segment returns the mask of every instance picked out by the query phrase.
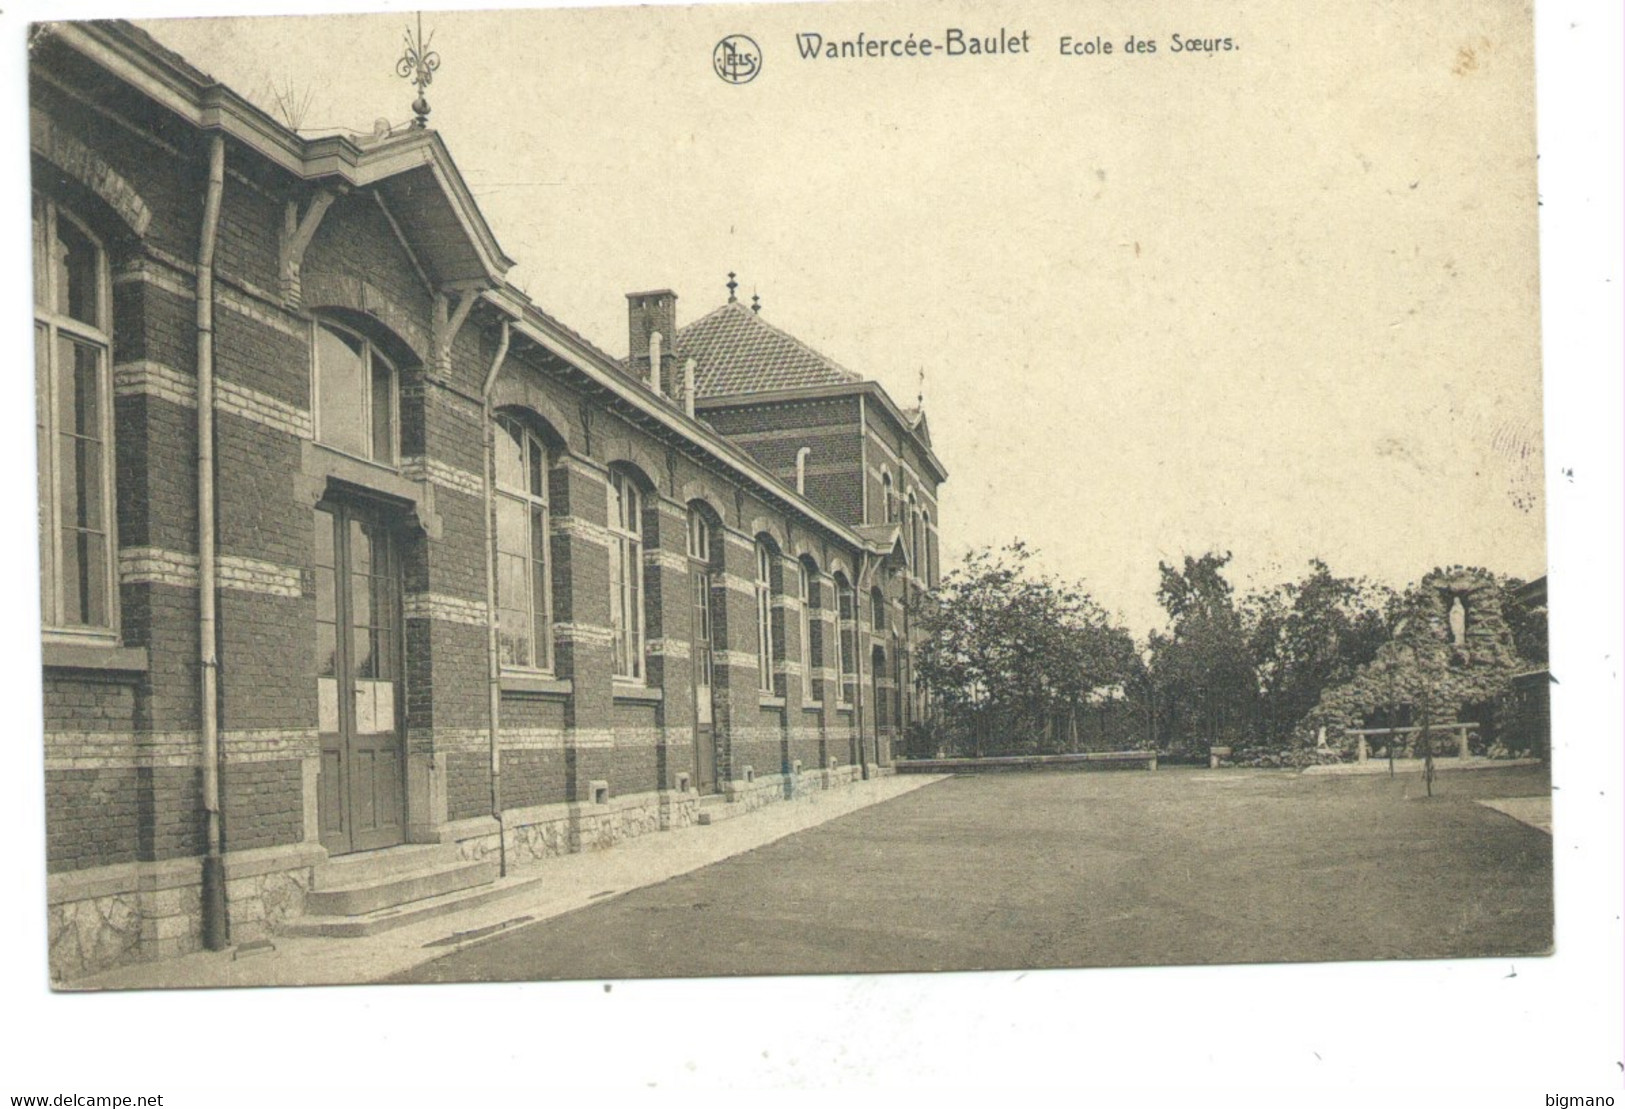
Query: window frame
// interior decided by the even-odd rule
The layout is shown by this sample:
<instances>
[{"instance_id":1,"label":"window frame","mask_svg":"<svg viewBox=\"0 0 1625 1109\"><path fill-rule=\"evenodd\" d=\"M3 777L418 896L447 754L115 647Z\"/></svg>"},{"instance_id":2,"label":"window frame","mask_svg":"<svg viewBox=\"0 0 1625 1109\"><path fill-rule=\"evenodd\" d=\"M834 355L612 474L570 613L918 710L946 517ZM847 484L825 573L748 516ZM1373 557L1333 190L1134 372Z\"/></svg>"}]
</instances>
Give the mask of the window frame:
<instances>
[{"instance_id":1,"label":"window frame","mask_svg":"<svg viewBox=\"0 0 1625 1109\"><path fill-rule=\"evenodd\" d=\"M401 455L400 397L401 370L398 364L371 339L361 331L325 316L313 316L310 321L312 435L315 442L325 448L341 454L393 470L399 470ZM361 343L367 385L362 394L364 437L369 446L375 441L375 400L372 385L375 358L381 360L390 372L390 458L380 459L368 454L359 454L324 438L322 424L321 364L319 334L323 328L342 336L347 336Z\"/></svg>"},{"instance_id":2,"label":"window frame","mask_svg":"<svg viewBox=\"0 0 1625 1109\"><path fill-rule=\"evenodd\" d=\"M715 537L712 523L696 505L689 504L686 539L691 579L691 611L698 613L703 625L692 629L692 638L699 649L693 661L696 689L711 690L714 684L715 626L711 595L712 583L712 549Z\"/></svg>"},{"instance_id":3,"label":"window frame","mask_svg":"<svg viewBox=\"0 0 1625 1109\"><path fill-rule=\"evenodd\" d=\"M775 693L773 675L774 649L772 622L772 585L771 576L772 562L776 552L762 539L758 538L755 545L756 567L756 579L754 585L757 613L757 644L759 691L768 694Z\"/></svg>"},{"instance_id":4,"label":"window frame","mask_svg":"<svg viewBox=\"0 0 1625 1109\"><path fill-rule=\"evenodd\" d=\"M847 679L849 675L856 683L857 620L856 591L843 575L836 575L835 580L835 605L836 695L836 703L841 706L850 707L854 702L847 694ZM853 642L851 656L847 651L845 622L849 619L852 623Z\"/></svg>"},{"instance_id":5,"label":"window frame","mask_svg":"<svg viewBox=\"0 0 1625 1109\"><path fill-rule=\"evenodd\" d=\"M499 667L503 672L552 675L556 664L552 627L553 618L551 528L551 510L547 487L551 470L552 452L543 438L522 420L509 413L498 412L494 418L493 435L520 434L521 468L526 487L520 490L504 482L493 451L492 489L497 501L492 535L497 563L496 588L499 637ZM516 552L503 550L500 504L505 500L521 505L524 511L525 528L526 594L524 606L504 606L501 589L503 556L519 557ZM505 607L527 612L532 662L529 666L501 659L501 615ZM543 589L539 611L535 593L538 578ZM540 490L530 488L532 475L539 475ZM539 572L535 552L542 551Z\"/></svg>"},{"instance_id":6,"label":"window frame","mask_svg":"<svg viewBox=\"0 0 1625 1109\"><path fill-rule=\"evenodd\" d=\"M643 549L643 490L631 474L619 468L611 468L607 484L607 527L614 541L610 564L610 592L612 675L616 681L639 684L646 683L645 644Z\"/></svg>"},{"instance_id":7,"label":"window frame","mask_svg":"<svg viewBox=\"0 0 1625 1109\"><path fill-rule=\"evenodd\" d=\"M82 218L48 195L35 192L30 199L43 219L43 254L34 260L44 271L35 273L35 320L36 427L40 437L36 451L39 509L42 637L54 642L116 647L120 634L114 401L112 281L107 246ZM61 456L59 339L63 337L98 351L97 379L101 457L99 468L103 555L104 623L67 624L63 591L63 504L60 490ZM79 320L55 304L57 265L53 249L57 226L63 218L88 241L95 254L96 323ZM51 303L38 303L41 289Z\"/></svg>"},{"instance_id":8,"label":"window frame","mask_svg":"<svg viewBox=\"0 0 1625 1109\"><path fill-rule=\"evenodd\" d=\"M803 700L808 703L818 703L822 699L814 695L812 646L811 637L812 624L811 613L812 584L811 579L812 570L805 560L797 559L800 608L799 625L801 648L802 685Z\"/></svg>"}]
</instances>

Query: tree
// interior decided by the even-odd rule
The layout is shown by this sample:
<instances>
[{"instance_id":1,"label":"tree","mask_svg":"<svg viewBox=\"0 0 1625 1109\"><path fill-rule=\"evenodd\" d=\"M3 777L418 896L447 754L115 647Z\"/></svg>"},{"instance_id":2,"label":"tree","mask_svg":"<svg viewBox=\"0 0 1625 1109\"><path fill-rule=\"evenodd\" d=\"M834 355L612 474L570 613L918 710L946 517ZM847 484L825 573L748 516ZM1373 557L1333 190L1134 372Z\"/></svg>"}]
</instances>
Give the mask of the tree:
<instances>
[{"instance_id":1,"label":"tree","mask_svg":"<svg viewBox=\"0 0 1625 1109\"><path fill-rule=\"evenodd\" d=\"M1150 665L1159 741L1174 747L1198 747L1224 740L1234 741L1252 717L1258 686L1244 629L1233 600L1233 589L1222 573L1232 555L1209 552L1197 558L1186 556L1182 569L1159 562L1161 581L1157 596L1169 617L1168 633L1153 632L1149 639Z\"/></svg>"},{"instance_id":2,"label":"tree","mask_svg":"<svg viewBox=\"0 0 1625 1109\"><path fill-rule=\"evenodd\" d=\"M925 638L917 656L917 672L931 690L939 711L979 756L992 746L1002 750L1051 750L1067 740L1057 730L1057 719L1075 723L1077 710L1097 690L1126 683L1137 660L1132 640L1079 586L1036 573L1030 565L1035 553L1019 541L995 552L985 548L968 553L963 564L944 576L922 605L919 625Z\"/></svg>"},{"instance_id":3,"label":"tree","mask_svg":"<svg viewBox=\"0 0 1625 1109\"><path fill-rule=\"evenodd\" d=\"M1380 645L1388 639L1398 599L1392 590L1362 579L1334 577L1325 561L1313 559L1308 573L1298 582L1290 582L1249 596L1241 608L1248 649L1257 673L1259 693L1259 738L1279 747L1290 740L1293 729L1315 705L1325 687L1348 679L1358 667L1371 661Z\"/></svg>"}]
</instances>

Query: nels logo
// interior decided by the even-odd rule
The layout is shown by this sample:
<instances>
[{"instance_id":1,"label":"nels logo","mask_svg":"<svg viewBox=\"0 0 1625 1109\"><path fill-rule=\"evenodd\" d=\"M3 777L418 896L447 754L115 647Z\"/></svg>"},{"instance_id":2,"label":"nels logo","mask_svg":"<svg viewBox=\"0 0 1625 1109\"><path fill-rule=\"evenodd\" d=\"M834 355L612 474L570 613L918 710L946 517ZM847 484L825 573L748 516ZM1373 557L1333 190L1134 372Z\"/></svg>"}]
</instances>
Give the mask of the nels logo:
<instances>
[{"instance_id":1,"label":"nels logo","mask_svg":"<svg viewBox=\"0 0 1625 1109\"><path fill-rule=\"evenodd\" d=\"M757 43L748 36L736 34L728 36L719 41L713 51L713 68L719 78L731 84L738 85L749 83L759 74L761 67L761 50Z\"/></svg>"}]
</instances>

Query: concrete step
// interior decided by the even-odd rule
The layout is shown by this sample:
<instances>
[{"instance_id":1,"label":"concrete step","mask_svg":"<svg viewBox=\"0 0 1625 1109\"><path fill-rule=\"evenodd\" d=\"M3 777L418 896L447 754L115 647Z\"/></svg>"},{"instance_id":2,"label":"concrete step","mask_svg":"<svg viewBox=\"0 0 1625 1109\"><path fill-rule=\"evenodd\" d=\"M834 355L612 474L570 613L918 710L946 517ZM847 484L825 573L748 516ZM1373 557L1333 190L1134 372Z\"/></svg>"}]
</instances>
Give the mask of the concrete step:
<instances>
[{"instance_id":1,"label":"concrete step","mask_svg":"<svg viewBox=\"0 0 1625 1109\"><path fill-rule=\"evenodd\" d=\"M379 877L360 877L348 886L334 886L313 890L306 896L306 913L315 916L356 917L489 884L498 877L498 864L493 860L450 864L434 863L429 868Z\"/></svg>"},{"instance_id":2,"label":"concrete step","mask_svg":"<svg viewBox=\"0 0 1625 1109\"><path fill-rule=\"evenodd\" d=\"M284 924L279 931L282 935L339 938L365 937L414 924L443 915L479 907L529 888L542 881L542 875L534 874L495 880L483 885L357 915L307 915Z\"/></svg>"},{"instance_id":3,"label":"concrete step","mask_svg":"<svg viewBox=\"0 0 1625 1109\"><path fill-rule=\"evenodd\" d=\"M318 890L350 888L402 874L427 870L440 866L454 866L460 861L455 844L409 844L380 850L366 851L335 857L317 867L313 876L313 888Z\"/></svg>"},{"instance_id":4,"label":"concrete step","mask_svg":"<svg viewBox=\"0 0 1625 1109\"><path fill-rule=\"evenodd\" d=\"M696 819L697 825L708 826L743 814L744 806L731 802L722 794L712 794L700 797Z\"/></svg>"}]
</instances>

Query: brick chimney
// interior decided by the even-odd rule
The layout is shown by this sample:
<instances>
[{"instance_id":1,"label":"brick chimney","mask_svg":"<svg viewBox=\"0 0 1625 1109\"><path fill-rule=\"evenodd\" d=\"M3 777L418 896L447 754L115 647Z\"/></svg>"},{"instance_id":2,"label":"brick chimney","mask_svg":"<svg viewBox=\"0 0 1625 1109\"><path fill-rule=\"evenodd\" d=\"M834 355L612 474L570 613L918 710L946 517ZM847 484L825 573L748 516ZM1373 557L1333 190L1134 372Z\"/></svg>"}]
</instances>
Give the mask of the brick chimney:
<instances>
[{"instance_id":1,"label":"brick chimney","mask_svg":"<svg viewBox=\"0 0 1625 1109\"><path fill-rule=\"evenodd\" d=\"M660 338L660 363L658 378L660 391L668 397L676 397L675 390L680 387L677 380L676 319L676 293L669 289L627 293L629 320L629 368L632 374L647 385L650 379L650 359L651 337L658 334Z\"/></svg>"}]
</instances>

